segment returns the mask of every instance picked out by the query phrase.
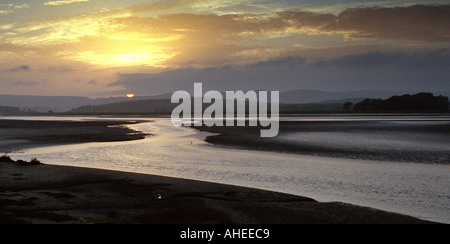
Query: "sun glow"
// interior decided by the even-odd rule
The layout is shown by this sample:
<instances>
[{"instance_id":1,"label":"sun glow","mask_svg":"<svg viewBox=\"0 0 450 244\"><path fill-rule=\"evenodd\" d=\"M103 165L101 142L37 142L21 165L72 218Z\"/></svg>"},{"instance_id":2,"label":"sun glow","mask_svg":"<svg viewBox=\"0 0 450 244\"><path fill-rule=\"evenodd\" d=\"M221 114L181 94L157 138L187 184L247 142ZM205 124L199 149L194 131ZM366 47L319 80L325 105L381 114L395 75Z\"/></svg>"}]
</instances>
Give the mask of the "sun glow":
<instances>
[{"instance_id":1,"label":"sun glow","mask_svg":"<svg viewBox=\"0 0 450 244\"><path fill-rule=\"evenodd\" d=\"M148 66L161 67L163 62L173 56L158 50L152 50L151 52L147 51L132 53L107 54L99 53L92 51L81 52L76 54L68 55L67 58L79 61L90 63L96 65L111 67L119 67L142 66Z\"/></svg>"},{"instance_id":2,"label":"sun glow","mask_svg":"<svg viewBox=\"0 0 450 244\"><path fill-rule=\"evenodd\" d=\"M164 64L171 58L175 56L175 54L170 47L169 40L176 40L180 37L174 36L156 36L152 38L147 36L129 33L114 33L103 36L92 36L83 38L75 45L71 46L71 49L59 53L60 56L68 59L91 64L106 67L124 67L141 66L164 67Z\"/></svg>"},{"instance_id":3,"label":"sun glow","mask_svg":"<svg viewBox=\"0 0 450 244\"><path fill-rule=\"evenodd\" d=\"M127 94L126 96L129 98L134 98L135 96L135 94Z\"/></svg>"}]
</instances>

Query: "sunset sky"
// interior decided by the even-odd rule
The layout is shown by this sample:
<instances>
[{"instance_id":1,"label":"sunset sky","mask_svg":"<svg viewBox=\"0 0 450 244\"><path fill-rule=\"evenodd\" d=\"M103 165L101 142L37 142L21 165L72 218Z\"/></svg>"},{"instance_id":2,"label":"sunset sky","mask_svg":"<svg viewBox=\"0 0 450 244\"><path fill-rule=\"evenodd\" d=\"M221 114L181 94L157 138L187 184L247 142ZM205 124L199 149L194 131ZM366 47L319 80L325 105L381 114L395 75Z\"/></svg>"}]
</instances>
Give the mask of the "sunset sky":
<instances>
[{"instance_id":1,"label":"sunset sky","mask_svg":"<svg viewBox=\"0 0 450 244\"><path fill-rule=\"evenodd\" d=\"M0 0L0 94L41 95L79 95L92 97L138 95L155 95L192 88L193 82L203 82L205 89L228 90L246 89L257 90L263 89L284 91L296 89L314 89L330 91L373 90L450 91L450 1L425 1L403 0L392 1L348 0L337 1L325 0L174 0L170 1L142 0Z\"/></svg>"}]
</instances>

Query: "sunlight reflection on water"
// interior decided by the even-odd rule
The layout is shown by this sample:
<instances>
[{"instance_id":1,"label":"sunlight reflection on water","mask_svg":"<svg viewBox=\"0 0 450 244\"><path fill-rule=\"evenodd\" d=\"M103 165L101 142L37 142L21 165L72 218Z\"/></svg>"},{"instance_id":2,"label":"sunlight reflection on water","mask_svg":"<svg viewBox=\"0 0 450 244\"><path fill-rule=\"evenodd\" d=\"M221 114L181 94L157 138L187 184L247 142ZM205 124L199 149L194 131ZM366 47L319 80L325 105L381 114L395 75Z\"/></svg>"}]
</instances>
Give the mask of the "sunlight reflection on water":
<instances>
[{"instance_id":1,"label":"sunlight reflection on water","mask_svg":"<svg viewBox=\"0 0 450 244\"><path fill-rule=\"evenodd\" d=\"M140 141L104 143L94 143L33 149L11 156L24 159L37 158L47 164L76 166L124 171L208 181L277 191L310 197L320 201L338 201L361 205L410 215L426 219L450 223L450 167L446 165L434 165L356 160L306 156L223 148L210 145L202 141L209 133L200 133L194 129L173 127L169 119L159 119L154 123L144 123L129 126L134 129L157 134Z\"/></svg>"}]
</instances>

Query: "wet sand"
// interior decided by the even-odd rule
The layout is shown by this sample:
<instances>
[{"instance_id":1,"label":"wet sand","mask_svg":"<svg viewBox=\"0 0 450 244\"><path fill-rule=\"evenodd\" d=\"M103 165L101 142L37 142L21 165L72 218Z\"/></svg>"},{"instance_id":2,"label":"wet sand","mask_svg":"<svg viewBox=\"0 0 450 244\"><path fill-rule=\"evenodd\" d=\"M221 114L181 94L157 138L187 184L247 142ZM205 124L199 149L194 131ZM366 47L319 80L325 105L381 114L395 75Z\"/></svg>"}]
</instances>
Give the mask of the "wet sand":
<instances>
[{"instance_id":1,"label":"wet sand","mask_svg":"<svg viewBox=\"0 0 450 244\"><path fill-rule=\"evenodd\" d=\"M399 148L402 144L415 143L432 144L437 143L441 145L447 144L450 139L450 121L434 122L415 121L411 122L400 119L396 121L280 121L280 134L275 138L260 138L261 127L211 127L203 126L195 128L201 131L213 133L218 135L208 137L205 141L216 145L255 150L268 151L315 156L383 161L443 164L450 164L450 152L445 148L429 150L422 148ZM377 138L380 145L374 142L365 147L355 144L360 139L367 141ZM301 140L296 140L295 135L315 135ZM325 135L325 139L321 141L317 139ZM337 141L332 141L332 138L337 138Z\"/></svg>"},{"instance_id":2,"label":"wet sand","mask_svg":"<svg viewBox=\"0 0 450 244\"><path fill-rule=\"evenodd\" d=\"M61 166L39 165L32 166L11 162L0 162L0 224L42 223L47 224L59 223L90 224L102 224L106 223L119 224L135 223L140 224L425 224L429 222L406 216L363 207L340 203L321 203L309 198L247 188L196 181L148 175Z\"/></svg>"},{"instance_id":3,"label":"wet sand","mask_svg":"<svg viewBox=\"0 0 450 244\"><path fill-rule=\"evenodd\" d=\"M135 124L138 122L122 121L42 121L20 120L14 120L0 119L0 153L16 152L26 149L49 146L93 142L103 142L126 141L144 139L147 135L129 128L123 125Z\"/></svg>"}]
</instances>

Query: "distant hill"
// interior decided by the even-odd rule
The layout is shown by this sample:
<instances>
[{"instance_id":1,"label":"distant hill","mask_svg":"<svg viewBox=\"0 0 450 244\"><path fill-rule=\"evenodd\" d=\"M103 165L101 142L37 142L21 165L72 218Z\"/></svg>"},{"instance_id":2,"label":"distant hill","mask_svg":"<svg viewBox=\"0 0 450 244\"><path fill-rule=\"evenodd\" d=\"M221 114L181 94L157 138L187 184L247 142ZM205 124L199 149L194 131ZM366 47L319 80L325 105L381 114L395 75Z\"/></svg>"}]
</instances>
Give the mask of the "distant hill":
<instances>
[{"instance_id":1,"label":"distant hill","mask_svg":"<svg viewBox=\"0 0 450 244\"><path fill-rule=\"evenodd\" d=\"M435 105L442 107L442 96L434 96L430 93L420 93L426 95L422 96L415 96L409 95L401 96L399 100L397 95L386 100L380 99L363 98L353 99L345 99L333 101L327 101L312 103L301 103L297 104L283 103L280 104L280 113L286 113L319 112L344 112L344 103L356 104L354 107L356 112L366 112L391 111L385 107L392 108L396 106L400 106L397 111L420 111L425 112L430 111L442 111L442 109L433 109ZM149 99L151 100L130 101L108 104L92 106L93 105L83 106L69 111L70 114L171 114L172 110L179 104L172 104L170 99ZM380 109L376 109L370 110L372 105L378 106L381 101L388 101L388 105ZM439 100L438 105L433 103L434 99ZM445 109L449 100L445 100ZM204 104L204 109L210 105ZM369 108L363 106L368 104ZM421 105L425 107L416 107Z\"/></svg>"},{"instance_id":2,"label":"distant hill","mask_svg":"<svg viewBox=\"0 0 450 244\"><path fill-rule=\"evenodd\" d=\"M386 99L396 95L403 94L416 94L421 91L375 91L377 90L357 91L333 92L314 90L292 90L294 91L280 92L280 103L293 104L318 103L330 102L334 102L340 100L349 100L350 102L354 102L360 99L361 101L367 98L380 99ZM434 95L450 96L450 92L434 92Z\"/></svg>"},{"instance_id":3,"label":"distant hill","mask_svg":"<svg viewBox=\"0 0 450 244\"><path fill-rule=\"evenodd\" d=\"M166 114L170 114L173 109L179 105L175 104L171 104L171 100L144 100L140 101L131 101L108 104L93 106L92 105L84 106L70 110L68 113L73 114L146 114L151 113Z\"/></svg>"},{"instance_id":4,"label":"distant hill","mask_svg":"<svg viewBox=\"0 0 450 244\"><path fill-rule=\"evenodd\" d=\"M92 106L98 105L102 105L116 103L133 101L152 100L170 100L172 95L173 94L162 94L164 95L150 96L136 96L132 98L124 97L115 97L99 98L89 99L89 103L83 105L94 105Z\"/></svg>"},{"instance_id":5,"label":"distant hill","mask_svg":"<svg viewBox=\"0 0 450 244\"><path fill-rule=\"evenodd\" d=\"M21 108L14 107L0 106L0 115L4 116L8 116L21 115L25 113L19 109Z\"/></svg>"},{"instance_id":6,"label":"distant hill","mask_svg":"<svg viewBox=\"0 0 450 244\"><path fill-rule=\"evenodd\" d=\"M169 115L178 104L171 104L171 100L144 100L140 101L130 101L103 105L91 106L83 106L72 110L67 113L71 114L84 114L82 115L91 114L165 114ZM280 111L283 113L308 112L320 112L318 111L327 112L338 112L343 110L343 102L318 103L298 104L280 104ZM210 106L208 104L204 104L204 109Z\"/></svg>"},{"instance_id":7,"label":"distant hill","mask_svg":"<svg viewBox=\"0 0 450 244\"><path fill-rule=\"evenodd\" d=\"M31 96L9 95L0 95L0 106L5 106L18 107L22 109L29 109L41 112L46 112L50 110L59 111L66 111L78 106L84 105L89 103L89 97L81 97L63 96L59 97L41 96Z\"/></svg>"},{"instance_id":8,"label":"distant hill","mask_svg":"<svg viewBox=\"0 0 450 244\"><path fill-rule=\"evenodd\" d=\"M170 100L172 94L164 94L156 96L137 96L133 98L120 97L93 98L78 96L31 96L9 95L0 95L0 106L9 107L17 107L24 111L30 110L40 112L46 112L50 111L57 112L65 112L82 107L86 110L88 106L97 106L127 102L133 102L155 100ZM334 106L335 109L338 104L348 102L356 103L360 102L366 98L377 99L386 99L392 96L400 94L414 94L418 92L396 91L361 91L333 92L314 90L294 90L292 91L280 92L280 104L310 104L307 106L302 106L302 108L313 107L319 108L325 106L313 106L313 104L329 104L326 108L330 109ZM434 95L441 95L450 97L450 92L435 92ZM134 108L130 111L140 111L144 108ZM110 112L114 109L102 107ZM160 109L168 109L168 106L164 106ZM137 107L143 105L138 103ZM111 107L117 107L116 104ZM154 106L150 104L150 107Z\"/></svg>"},{"instance_id":9,"label":"distant hill","mask_svg":"<svg viewBox=\"0 0 450 244\"><path fill-rule=\"evenodd\" d=\"M59 112L65 112L73 109L78 107L90 105L99 105L115 103L127 101L135 101L153 99L159 99L162 97L166 97L169 95L157 96L137 96L133 98L121 97L95 98L72 96L33 96L11 95L0 95L0 106L16 107L20 108L24 110L31 110L39 112L46 112L50 111Z\"/></svg>"}]
</instances>

